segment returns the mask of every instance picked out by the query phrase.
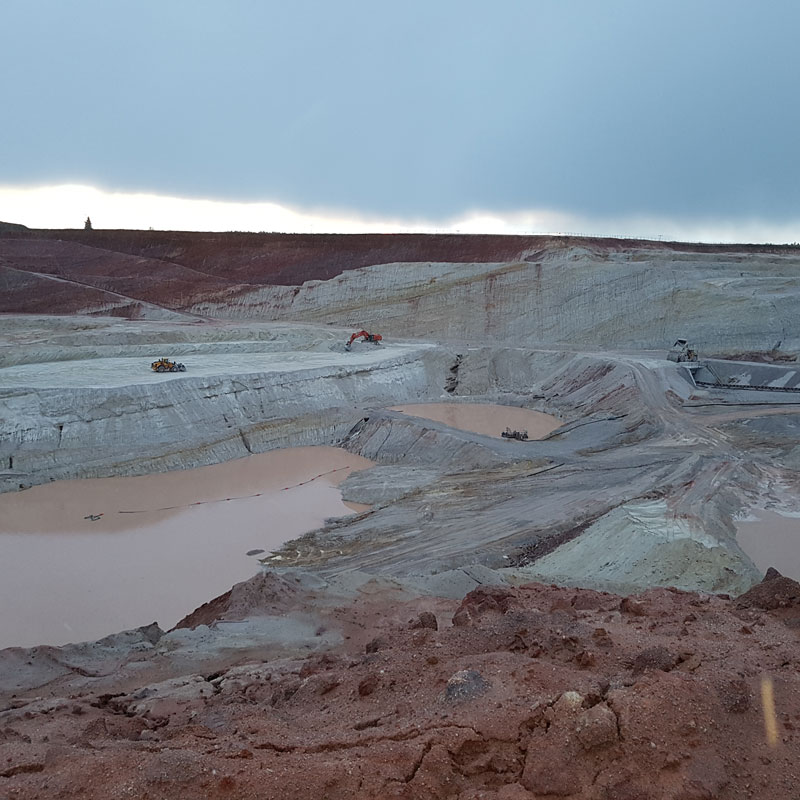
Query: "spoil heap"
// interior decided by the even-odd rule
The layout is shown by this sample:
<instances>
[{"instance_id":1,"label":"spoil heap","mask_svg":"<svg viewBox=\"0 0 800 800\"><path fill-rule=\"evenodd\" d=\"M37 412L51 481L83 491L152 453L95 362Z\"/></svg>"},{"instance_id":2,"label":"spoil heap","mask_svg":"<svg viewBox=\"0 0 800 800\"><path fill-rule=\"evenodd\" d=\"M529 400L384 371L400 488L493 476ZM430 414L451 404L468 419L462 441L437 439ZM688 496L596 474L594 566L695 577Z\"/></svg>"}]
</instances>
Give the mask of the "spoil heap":
<instances>
[{"instance_id":1,"label":"spoil heap","mask_svg":"<svg viewBox=\"0 0 800 800\"><path fill-rule=\"evenodd\" d=\"M352 603L335 603L319 588L310 592L273 575L222 597L185 621L200 635L219 616L231 621L256 614L292 616L301 612L318 614L318 643L338 633L338 644L271 654L268 648L220 668L167 670L168 655L157 656L158 641L137 653L139 680L74 674L53 689L5 699L0 714L0 787L4 797L165 798L373 798L501 800L567 797L575 800L790 797L800 784L797 762L800 697L795 676L799 661L800 585L777 576L739 599L659 589L633 597L544 586L479 587L460 601L402 599L401 588L365 584ZM768 673L775 706L762 701L762 676Z\"/></svg>"}]
</instances>

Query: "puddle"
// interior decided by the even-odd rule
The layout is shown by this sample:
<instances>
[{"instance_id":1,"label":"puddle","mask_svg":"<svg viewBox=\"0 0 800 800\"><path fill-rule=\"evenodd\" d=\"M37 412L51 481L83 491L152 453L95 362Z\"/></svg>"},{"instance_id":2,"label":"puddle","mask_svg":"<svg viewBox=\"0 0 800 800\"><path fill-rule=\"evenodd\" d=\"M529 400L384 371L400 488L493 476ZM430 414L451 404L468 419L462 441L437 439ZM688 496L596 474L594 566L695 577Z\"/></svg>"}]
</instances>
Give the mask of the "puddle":
<instances>
[{"instance_id":1,"label":"puddle","mask_svg":"<svg viewBox=\"0 0 800 800\"><path fill-rule=\"evenodd\" d=\"M398 405L390 409L442 423L457 429L500 438L505 428L522 431L527 430L529 439L541 439L562 425L562 421L550 415L528 409L492 404L440 403Z\"/></svg>"},{"instance_id":2,"label":"puddle","mask_svg":"<svg viewBox=\"0 0 800 800\"><path fill-rule=\"evenodd\" d=\"M342 501L345 507L349 509L353 512L359 514L369 510L373 507L371 505L365 504L348 501Z\"/></svg>"},{"instance_id":3,"label":"puddle","mask_svg":"<svg viewBox=\"0 0 800 800\"><path fill-rule=\"evenodd\" d=\"M737 542L763 574L771 565L787 577L800 581L800 518L793 516L786 516L770 510L753 509L747 519L736 520Z\"/></svg>"},{"instance_id":4,"label":"puddle","mask_svg":"<svg viewBox=\"0 0 800 800\"><path fill-rule=\"evenodd\" d=\"M322 524L327 517L343 516L368 507L344 504L337 486L351 471L370 467L371 461L333 447L306 447L275 451L198 469L135 477L61 481L0 497L0 648L85 641L156 621L166 630L198 606L258 572L260 554Z\"/></svg>"}]
</instances>

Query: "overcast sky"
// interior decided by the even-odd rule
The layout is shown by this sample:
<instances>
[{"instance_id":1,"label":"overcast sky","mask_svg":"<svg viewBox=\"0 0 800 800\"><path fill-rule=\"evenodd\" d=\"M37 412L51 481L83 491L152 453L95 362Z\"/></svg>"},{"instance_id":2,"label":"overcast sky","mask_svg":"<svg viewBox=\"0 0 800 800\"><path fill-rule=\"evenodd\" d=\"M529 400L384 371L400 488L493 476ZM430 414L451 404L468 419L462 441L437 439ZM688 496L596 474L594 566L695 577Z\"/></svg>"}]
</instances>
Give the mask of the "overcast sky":
<instances>
[{"instance_id":1,"label":"overcast sky","mask_svg":"<svg viewBox=\"0 0 800 800\"><path fill-rule=\"evenodd\" d=\"M0 48L0 219L36 225L35 206L14 199L17 189L75 183L121 194L135 193L246 204L269 203L319 217L443 225L476 217L590 226L647 224L666 229L764 230L800 240L800 183L797 164L800 127L800 3L780 0L494 0L280 0L3 0ZM71 220L82 209L64 208Z\"/></svg>"}]
</instances>

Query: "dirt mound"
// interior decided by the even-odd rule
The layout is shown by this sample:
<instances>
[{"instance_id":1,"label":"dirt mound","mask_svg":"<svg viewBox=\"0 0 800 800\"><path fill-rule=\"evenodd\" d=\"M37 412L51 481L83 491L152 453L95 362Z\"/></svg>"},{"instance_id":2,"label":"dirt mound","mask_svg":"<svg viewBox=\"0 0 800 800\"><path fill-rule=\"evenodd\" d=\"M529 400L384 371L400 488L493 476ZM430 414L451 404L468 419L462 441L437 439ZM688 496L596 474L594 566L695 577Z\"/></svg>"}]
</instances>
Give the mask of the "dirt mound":
<instances>
[{"instance_id":1,"label":"dirt mound","mask_svg":"<svg viewBox=\"0 0 800 800\"><path fill-rule=\"evenodd\" d=\"M231 590L202 605L177 623L174 629L193 629L200 625L207 625L221 619L230 620L242 619L251 613L281 613L290 609L296 602L296 596L300 589L274 573L258 573L251 579L234 585Z\"/></svg>"},{"instance_id":2,"label":"dirt mound","mask_svg":"<svg viewBox=\"0 0 800 800\"><path fill-rule=\"evenodd\" d=\"M757 584L738 598L737 603L742 608L752 607L765 610L790 609L796 610L798 618L800 618L800 583L792 579L783 576L774 568L770 568L761 583Z\"/></svg>"},{"instance_id":3,"label":"dirt mound","mask_svg":"<svg viewBox=\"0 0 800 800\"><path fill-rule=\"evenodd\" d=\"M789 363L797 361L797 353L785 353L774 350L769 351L755 351L743 353L729 354L712 354L707 357L713 359L722 358L728 360L761 363Z\"/></svg>"},{"instance_id":4,"label":"dirt mound","mask_svg":"<svg viewBox=\"0 0 800 800\"><path fill-rule=\"evenodd\" d=\"M173 676L115 692L70 691L70 697L8 699L0 716L0 788L7 797L260 798L443 798L502 800L566 797L577 800L790 797L800 783L797 767L800 694L795 678L800 649L795 633L771 613L722 597L658 589L630 599L600 592L531 585L516 589L480 587L460 603L419 600L410 605L376 592L334 610L353 632L338 647L310 654L229 665L211 674ZM299 608L316 601L307 591L288 594L275 582L251 587L253 596L241 602ZM778 742L772 747L765 740L760 693L762 674L772 677L777 707Z\"/></svg>"}]
</instances>

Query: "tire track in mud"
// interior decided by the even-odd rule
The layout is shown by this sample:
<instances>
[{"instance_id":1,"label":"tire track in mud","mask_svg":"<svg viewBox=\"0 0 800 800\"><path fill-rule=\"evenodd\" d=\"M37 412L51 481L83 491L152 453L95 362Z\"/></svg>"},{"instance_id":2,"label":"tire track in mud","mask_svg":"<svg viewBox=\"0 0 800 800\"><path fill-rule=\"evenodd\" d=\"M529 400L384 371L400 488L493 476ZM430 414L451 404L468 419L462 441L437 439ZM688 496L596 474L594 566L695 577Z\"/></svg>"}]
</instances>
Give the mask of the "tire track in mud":
<instances>
[{"instance_id":1,"label":"tire track in mud","mask_svg":"<svg viewBox=\"0 0 800 800\"><path fill-rule=\"evenodd\" d=\"M670 396L668 364L646 364L632 356L605 356L629 367L640 399L630 411L654 424L650 436L632 445L619 444L583 454L565 431L540 445L559 448L563 458L546 478L508 477L495 481L487 470L458 475L458 480L442 478L419 496L403 499L329 532L323 529L293 552L292 563L311 563L326 576L357 569L391 575L478 563L496 567L512 565L526 548L537 557L579 537L598 519L620 506L640 499L664 498L667 516L688 517L734 556L739 552L724 522L736 509L735 497L747 492L754 477L744 470L744 456L723 434L708 427L704 418L688 413ZM585 434L587 422L572 426ZM615 414L609 419L621 419L627 414ZM556 451L547 450L549 458L556 458Z\"/></svg>"}]
</instances>

